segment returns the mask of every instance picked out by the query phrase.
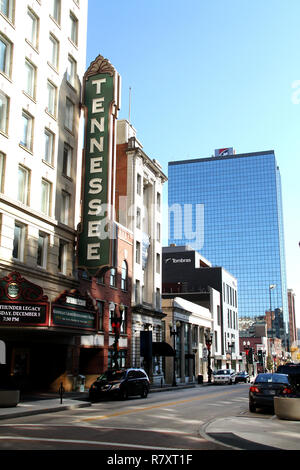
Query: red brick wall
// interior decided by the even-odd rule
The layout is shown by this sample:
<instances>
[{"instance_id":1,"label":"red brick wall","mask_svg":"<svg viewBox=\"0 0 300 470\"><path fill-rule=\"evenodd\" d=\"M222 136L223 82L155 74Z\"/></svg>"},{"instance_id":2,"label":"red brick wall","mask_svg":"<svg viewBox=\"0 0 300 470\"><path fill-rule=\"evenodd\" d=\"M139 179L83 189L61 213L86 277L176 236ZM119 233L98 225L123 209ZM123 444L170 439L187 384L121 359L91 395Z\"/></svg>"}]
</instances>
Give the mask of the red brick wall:
<instances>
[{"instance_id":1,"label":"red brick wall","mask_svg":"<svg viewBox=\"0 0 300 470\"><path fill-rule=\"evenodd\" d=\"M117 264L116 269L117 273L116 282L116 287L110 287L110 271L107 271L104 276L104 284L99 284L96 277L89 281L81 279L81 290L88 290L94 299L104 301L103 328L100 332L104 334L104 347L88 347L92 352L83 351L81 355L82 359L81 363L84 370L79 371L92 379L87 378L87 386L94 380L97 375L107 369L108 363L109 333L109 305L111 301L117 305L116 312L119 314L118 308L121 303L127 307L127 324L126 335L120 335L127 338L127 344L126 367L131 366L131 336L132 318L131 307L132 275L133 245L133 235L125 229L119 226L117 244ZM122 264L124 260L127 262L128 271L127 284L127 291L121 291L121 280Z\"/></svg>"}]
</instances>

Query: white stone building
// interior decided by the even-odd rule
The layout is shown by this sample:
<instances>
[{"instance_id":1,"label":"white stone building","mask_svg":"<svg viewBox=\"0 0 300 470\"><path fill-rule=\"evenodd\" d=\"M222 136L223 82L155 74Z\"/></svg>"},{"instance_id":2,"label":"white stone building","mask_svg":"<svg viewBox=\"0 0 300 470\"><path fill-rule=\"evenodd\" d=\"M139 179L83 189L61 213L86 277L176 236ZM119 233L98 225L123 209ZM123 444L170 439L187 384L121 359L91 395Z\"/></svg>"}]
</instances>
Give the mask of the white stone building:
<instances>
[{"instance_id":1,"label":"white stone building","mask_svg":"<svg viewBox=\"0 0 300 470\"><path fill-rule=\"evenodd\" d=\"M80 185L75 184L80 181L83 126L80 119L81 82L86 66L87 8L88 0L32 0L27 2L20 0L5 0L0 2L0 278L16 271L22 276L42 288L49 301L53 301L61 292L75 288L77 284L74 268L75 233L79 220ZM13 337L13 330L2 329L0 324L0 336L9 335L8 360L14 357L13 349L18 348L18 343ZM30 372L32 353L25 347L28 354L28 371Z\"/></svg>"},{"instance_id":2,"label":"white stone building","mask_svg":"<svg viewBox=\"0 0 300 470\"><path fill-rule=\"evenodd\" d=\"M162 198L163 184L167 180L158 161L149 157L144 151L141 144L136 137L136 131L127 120L120 120L117 124L117 165L123 169L123 179L119 178L117 189L119 197L117 203L120 223L132 231L134 239L132 307L132 365L137 366L143 365L147 368L140 353L140 340L142 331L151 332L153 342L159 342L162 338L162 325L161 320L163 316L161 308L161 257L162 246L161 242L162 226ZM152 365L148 365L155 376L157 368L153 359Z\"/></svg>"}]
</instances>

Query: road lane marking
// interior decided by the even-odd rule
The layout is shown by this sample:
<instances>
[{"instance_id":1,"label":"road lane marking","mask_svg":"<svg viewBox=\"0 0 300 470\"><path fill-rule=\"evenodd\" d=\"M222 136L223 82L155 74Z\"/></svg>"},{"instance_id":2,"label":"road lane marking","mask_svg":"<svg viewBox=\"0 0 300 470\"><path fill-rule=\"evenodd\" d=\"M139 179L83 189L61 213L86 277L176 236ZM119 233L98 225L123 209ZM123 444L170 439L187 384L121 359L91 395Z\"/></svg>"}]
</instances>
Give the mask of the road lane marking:
<instances>
[{"instance_id":1,"label":"road lane marking","mask_svg":"<svg viewBox=\"0 0 300 470\"><path fill-rule=\"evenodd\" d=\"M207 395L203 395L199 397L195 397L187 399L174 401L172 402L168 402L161 404L157 405L153 405L146 407L140 408L136 408L128 409L108 414L104 415L90 417L82 419L82 421L88 421L102 420L129 414L142 412L149 411L155 409L164 408L169 406L173 406L181 404L189 403L209 398L214 398L220 396L224 396L224 392L218 393L212 396L211 394ZM228 395L231 392L227 392Z\"/></svg>"}]
</instances>

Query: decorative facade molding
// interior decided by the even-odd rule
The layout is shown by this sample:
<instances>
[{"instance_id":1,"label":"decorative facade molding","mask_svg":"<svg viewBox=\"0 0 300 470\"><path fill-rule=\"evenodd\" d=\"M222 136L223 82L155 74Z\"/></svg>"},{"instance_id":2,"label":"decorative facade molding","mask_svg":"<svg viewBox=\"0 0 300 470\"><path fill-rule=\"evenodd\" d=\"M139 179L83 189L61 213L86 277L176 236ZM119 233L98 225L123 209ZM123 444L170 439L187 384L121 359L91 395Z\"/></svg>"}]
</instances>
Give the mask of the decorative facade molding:
<instances>
[{"instance_id":1,"label":"decorative facade molding","mask_svg":"<svg viewBox=\"0 0 300 470\"><path fill-rule=\"evenodd\" d=\"M91 76L102 73L107 73L112 76L114 76L116 72L115 68L113 66L109 61L109 60L100 55L98 55L94 61L92 61L90 65L86 71L84 76L84 80L86 80Z\"/></svg>"}]
</instances>

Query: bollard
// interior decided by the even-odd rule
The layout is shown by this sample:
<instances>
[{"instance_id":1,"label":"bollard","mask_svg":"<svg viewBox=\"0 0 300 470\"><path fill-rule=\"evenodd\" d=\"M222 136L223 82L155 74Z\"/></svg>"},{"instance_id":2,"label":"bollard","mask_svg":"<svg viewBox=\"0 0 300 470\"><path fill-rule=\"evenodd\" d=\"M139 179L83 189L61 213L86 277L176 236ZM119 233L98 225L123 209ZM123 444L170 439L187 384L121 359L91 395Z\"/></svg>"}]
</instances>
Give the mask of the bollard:
<instances>
[{"instance_id":1,"label":"bollard","mask_svg":"<svg viewBox=\"0 0 300 470\"><path fill-rule=\"evenodd\" d=\"M63 395L65 391L63 385L62 381L59 388L60 401L60 405L61 403L62 405Z\"/></svg>"}]
</instances>

